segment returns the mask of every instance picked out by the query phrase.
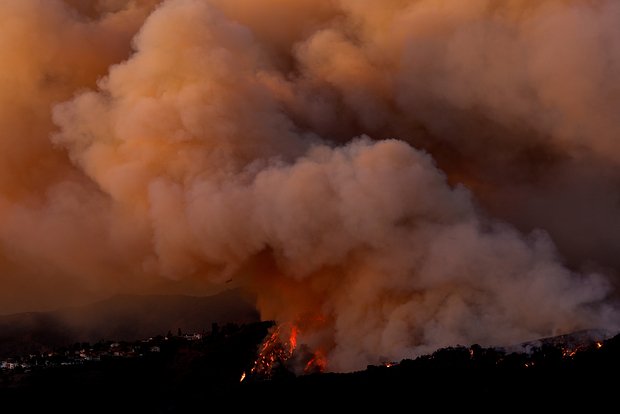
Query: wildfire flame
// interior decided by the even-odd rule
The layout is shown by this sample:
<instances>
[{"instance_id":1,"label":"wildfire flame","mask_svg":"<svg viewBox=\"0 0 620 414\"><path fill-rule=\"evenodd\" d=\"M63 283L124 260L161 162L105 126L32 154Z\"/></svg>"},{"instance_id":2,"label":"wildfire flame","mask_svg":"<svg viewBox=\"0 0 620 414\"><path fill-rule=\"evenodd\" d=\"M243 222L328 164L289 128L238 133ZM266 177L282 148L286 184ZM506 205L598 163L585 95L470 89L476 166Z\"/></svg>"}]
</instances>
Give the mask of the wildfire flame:
<instances>
[{"instance_id":1,"label":"wildfire flame","mask_svg":"<svg viewBox=\"0 0 620 414\"><path fill-rule=\"evenodd\" d=\"M566 347L562 349L562 356L565 358L571 358L575 356L578 352L584 351L588 349L593 346L594 346L596 350L600 349L605 345L600 341L596 341L593 345L591 344L585 344L579 345L575 347Z\"/></svg>"},{"instance_id":2,"label":"wildfire flame","mask_svg":"<svg viewBox=\"0 0 620 414\"><path fill-rule=\"evenodd\" d=\"M263 342L259 349L258 355L250 372L252 374L268 378L272 377L274 368L279 365L290 359L297 344L297 330L294 326L291 330L288 341L283 341L281 337L283 328L279 325L272 329L271 333Z\"/></svg>"},{"instance_id":3,"label":"wildfire flame","mask_svg":"<svg viewBox=\"0 0 620 414\"><path fill-rule=\"evenodd\" d=\"M327 360L321 351L316 351L312 358L308 361L304 368L304 373L323 372L326 368L327 364Z\"/></svg>"},{"instance_id":4,"label":"wildfire flame","mask_svg":"<svg viewBox=\"0 0 620 414\"><path fill-rule=\"evenodd\" d=\"M269 379L273 377L274 372L277 367L283 366L294 356L295 352L298 348L298 336L301 330L296 326L278 325L273 328L271 332L263 342L259 348L258 354L253 366L250 371L251 375L258 376ZM305 373L321 372L325 370L327 365L327 360L324 353L319 350L313 353L310 358L305 364L303 371ZM243 375L241 381L245 380L245 375Z\"/></svg>"},{"instance_id":5,"label":"wildfire flame","mask_svg":"<svg viewBox=\"0 0 620 414\"><path fill-rule=\"evenodd\" d=\"M290 337L289 338L290 352L292 353L297 347L297 342L298 328L294 325L291 329Z\"/></svg>"},{"instance_id":6,"label":"wildfire flame","mask_svg":"<svg viewBox=\"0 0 620 414\"><path fill-rule=\"evenodd\" d=\"M570 349L566 348L562 350L562 356L565 358L571 358L575 356L577 352L577 350L575 349Z\"/></svg>"}]
</instances>

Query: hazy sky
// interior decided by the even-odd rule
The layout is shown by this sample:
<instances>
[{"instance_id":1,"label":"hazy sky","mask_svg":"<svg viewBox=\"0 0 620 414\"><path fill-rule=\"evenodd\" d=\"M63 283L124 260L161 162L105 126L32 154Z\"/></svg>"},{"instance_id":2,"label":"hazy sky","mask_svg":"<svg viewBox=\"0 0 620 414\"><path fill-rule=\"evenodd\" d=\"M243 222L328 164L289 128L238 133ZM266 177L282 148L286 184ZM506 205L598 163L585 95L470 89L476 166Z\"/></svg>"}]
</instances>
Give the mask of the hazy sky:
<instances>
[{"instance_id":1,"label":"hazy sky","mask_svg":"<svg viewBox=\"0 0 620 414\"><path fill-rule=\"evenodd\" d=\"M52 308L122 293L174 292L204 294L232 282L256 293L261 316L299 325L301 340L327 355L331 370L351 370L382 360L396 360L455 343L499 344L593 327L617 329L620 258L620 116L620 2L608 0L6 0L0 2L0 313Z\"/></svg>"}]
</instances>

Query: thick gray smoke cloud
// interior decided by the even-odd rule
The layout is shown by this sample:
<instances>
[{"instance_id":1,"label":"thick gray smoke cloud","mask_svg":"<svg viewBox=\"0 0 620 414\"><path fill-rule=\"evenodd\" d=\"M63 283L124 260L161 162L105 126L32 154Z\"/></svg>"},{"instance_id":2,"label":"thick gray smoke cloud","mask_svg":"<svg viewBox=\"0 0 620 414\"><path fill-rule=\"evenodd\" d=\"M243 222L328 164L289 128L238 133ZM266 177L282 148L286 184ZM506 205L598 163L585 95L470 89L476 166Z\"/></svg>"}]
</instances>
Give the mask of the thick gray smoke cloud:
<instances>
[{"instance_id":1,"label":"thick gray smoke cloud","mask_svg":"<svg viewBox=\"0 0 620 414\"><path fill-rule=\"evenodd\" d=\"M57 304L119 292L206 291L229 280L256 292L263 317L299 326L301 341L327 357L329 370L350 370L383 360L397 360L456 343L503 344L590 327L619 328L614 301L620 234L616 191L620 177L619 122L616 115L620 94L613 81L620 72L620 6L613 1L289 0L46 1L10 0L0 4L0 59L4 75L0 80L0 283L5 311Z\"/></svg>"}]
</instances>

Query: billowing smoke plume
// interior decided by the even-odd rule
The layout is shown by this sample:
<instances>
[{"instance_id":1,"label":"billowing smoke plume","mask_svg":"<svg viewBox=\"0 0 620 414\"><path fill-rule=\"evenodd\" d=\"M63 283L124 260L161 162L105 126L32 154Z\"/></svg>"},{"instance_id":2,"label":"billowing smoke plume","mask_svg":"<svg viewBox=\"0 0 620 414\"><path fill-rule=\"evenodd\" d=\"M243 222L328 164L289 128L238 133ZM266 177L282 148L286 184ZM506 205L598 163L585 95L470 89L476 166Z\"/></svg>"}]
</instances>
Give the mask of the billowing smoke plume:
<instances>
[{"instance_id":1,"label":"billowing smoke plume","mask_svg":"<svg viewBox=\"0 0 620 414\"><path fill-rule=\"evenodd\" d=\"M206 291L231 282L255 291L262 317L300 326L300 341L325 354L331 370L351 370L382 360L395 360L456 343L503 344L590 327L619 328L616 306L620 238L618 194L620 171L619 119L620 91L615 82L620 70L620 4L611 0L467 0L92 0L7 0L0 3L0 299L4 311L49 306L117 292Z\"/></svg>"}]
</instances>

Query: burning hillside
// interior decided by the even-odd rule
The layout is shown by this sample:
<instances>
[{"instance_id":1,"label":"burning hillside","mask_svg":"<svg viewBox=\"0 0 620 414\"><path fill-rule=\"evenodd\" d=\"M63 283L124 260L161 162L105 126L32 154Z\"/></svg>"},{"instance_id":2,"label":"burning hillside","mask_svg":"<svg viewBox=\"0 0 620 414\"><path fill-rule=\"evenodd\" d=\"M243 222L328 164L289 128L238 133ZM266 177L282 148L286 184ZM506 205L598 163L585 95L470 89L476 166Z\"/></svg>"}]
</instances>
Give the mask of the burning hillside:
<instances>
[{"instance_id":1,"label":"burning hillside","mask_svg":"<svg viewBox=\"0 0 620 414\"><path fill-rule=\"evenodd\" d=\"M514 352L529 353L542 348L549 347L561 349L563 357L572 358L576 356L579 352L591 349L598 349L602 348L606 340L611 338L615 335L611 331L600 330L585 330L562 335L525 342L521 344L502 348L506 352Z\"/></svg>"},{"instance_id":2,"label":"burning hillside","mask_svg":"<svg viewBox=\"0 0 620 414\"><path fill-rule=\"evenodd\" d=\"M272 329L259 348L258 354L253 366L249 372L250 376L254 376L260 379L268 379L272 378L275 371L280 370L289 370L293 372L307 374L312 373L323 372L327 366L327 362L323 354L320 350L310 351L306 344L298 347L298 340L299 328L294 325L276 325ZM241 378L242 382L248 375L244 372ZM302 370L298 369L303 366Z\"/></svg>"},{"instance_id":3,"label":"burning hillside","mask_svg":"<svg viewBox=\"0 0 620 414\"><path fill-rule=\"evenodd\" d=\"M0 394L4 408L27 411L62 408L67 412L113 412L120 407L138 412L144 411L180 413L225 403L228 408L254 406L259 402L271 402L274 395L283 400L302 401L306 409L316 404L324 407L326 400L350 405L355 403L380 402L383 407L407 404L412 397L418 403L455 402L461 407L471 404L476 408L487 403L495 404L498 398L518 404L545 401L562 404L560 397L571 391L568 403L573 404L576 400L605 401L616 389L615 375L620 367L620 336L578 350L573 357L562 356L563 344L559 338L526 352L509 352L496 348L484 348L477 345L444 348L412 360L406 359L399 363L368 367L364 370L347 374L328 373L312 375L295 375L291 371L275 372L271 378L254 374L240 383L238 376L243 366L252 367L252 348L264 354L266 342L273 345L273 324L264 322L239 326L227 325L198 339L187 339L182 336L152 337L149 344L142 341L124 342L122 346L135 351L144 348L144 356L132 351L133 357L108 355L97 361L63 365L53 362L58 355L48 359L52 364L33 365L28 372L0 368ZM281 346L286 358L290 345L287 331ZM77 343L67 354L69 358L81 358L72 351L86 345ZM154 343L158 343L157 352L149 351ZM90 411L88 404L97 401L97 406ZM72 391L71 398L63 398L68 389Z\"/></svg>"}]
</instances>

